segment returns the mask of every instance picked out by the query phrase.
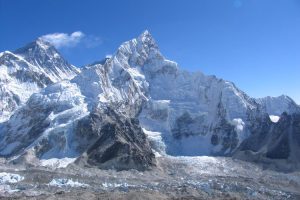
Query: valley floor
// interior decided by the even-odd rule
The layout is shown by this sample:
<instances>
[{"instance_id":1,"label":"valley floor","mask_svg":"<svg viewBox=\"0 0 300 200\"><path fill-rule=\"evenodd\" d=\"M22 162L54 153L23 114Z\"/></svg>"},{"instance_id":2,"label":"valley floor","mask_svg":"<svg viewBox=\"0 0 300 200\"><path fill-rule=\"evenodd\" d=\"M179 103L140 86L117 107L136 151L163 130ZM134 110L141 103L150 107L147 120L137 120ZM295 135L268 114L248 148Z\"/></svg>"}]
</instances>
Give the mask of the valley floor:
<instances>
[{"instance_id":1,"label":"valley floor","mask_svg":"<svg viewBox=\"0 0 300 200\"><path fill-rule=\"evenodd\" d=\"M284 173L268 170L254 164L229 158L219 157L173 157L168 156L157 158L157 167L145 172L139 172L134 170L128 171L103 170L92 168L81 168L74 165L70 165L66 168L54 169L39 167L31 167L8 165L3 160L0 165L0 199L279 199L300 199L300 172Z\"/></svg>"}]
</instances>

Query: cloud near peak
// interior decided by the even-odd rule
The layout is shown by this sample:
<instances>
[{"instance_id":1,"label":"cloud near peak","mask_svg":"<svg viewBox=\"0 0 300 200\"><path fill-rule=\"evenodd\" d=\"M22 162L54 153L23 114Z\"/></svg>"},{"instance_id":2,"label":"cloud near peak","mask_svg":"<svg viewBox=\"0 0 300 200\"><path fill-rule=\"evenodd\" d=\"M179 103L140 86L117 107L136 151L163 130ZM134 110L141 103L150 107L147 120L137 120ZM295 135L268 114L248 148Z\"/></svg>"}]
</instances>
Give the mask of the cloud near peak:
<instances>
[{"instance_id":1,"label":"cloud near peak","mask_svg":"<svg viewBox=\"0 0 300 200\"><path fill-rule=\"evenodd\" d=\"M70 34L66 33L53 33L44 35L40 37L43 40L47 41L53 45L57 48L70 47L74 47L81 43L86 47L89 48L97 46L101 44L102 42L100 38L91 35L87 35L80 31L76 31Z\"/></svg>"},{"instance_id":2,"label":"cloud near peak","mask_svg":"<svg viewBox=\"0 0 300 200\"><path fill-rule=\"evenodd\" d=\"M65 47L69 47L76 46L85 36L85 34L80 31L77 31L70 34L64 33L53 33L41 36L40 38L51 43L52 44L57 48Z\"/></svg>"}]
</instances>

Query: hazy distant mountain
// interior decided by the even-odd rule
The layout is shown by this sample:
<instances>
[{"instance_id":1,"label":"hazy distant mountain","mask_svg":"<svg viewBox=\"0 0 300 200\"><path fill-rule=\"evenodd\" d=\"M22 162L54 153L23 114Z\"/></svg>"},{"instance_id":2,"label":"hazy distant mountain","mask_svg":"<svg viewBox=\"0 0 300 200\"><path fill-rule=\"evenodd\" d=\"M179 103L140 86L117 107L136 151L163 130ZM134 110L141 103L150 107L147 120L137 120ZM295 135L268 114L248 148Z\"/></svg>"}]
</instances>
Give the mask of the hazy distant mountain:
<instances>
[{"instance_id":1,"label":"hazy distant mountain","mask_svg":"<svg viewBox=\"0 0 300 200\"><path fill-rule=\"evenodd\" d=\"M300 112L300 106L296 104L294 100L289 97L285 95L283 95L276 97L272 97L268 96L264 98L257 99L257 100L263 107L268 114L272 115L276 115L280 116L283 112L287 112L287 113L291 114L295 113Z\"/></svg>"}]
</instances>

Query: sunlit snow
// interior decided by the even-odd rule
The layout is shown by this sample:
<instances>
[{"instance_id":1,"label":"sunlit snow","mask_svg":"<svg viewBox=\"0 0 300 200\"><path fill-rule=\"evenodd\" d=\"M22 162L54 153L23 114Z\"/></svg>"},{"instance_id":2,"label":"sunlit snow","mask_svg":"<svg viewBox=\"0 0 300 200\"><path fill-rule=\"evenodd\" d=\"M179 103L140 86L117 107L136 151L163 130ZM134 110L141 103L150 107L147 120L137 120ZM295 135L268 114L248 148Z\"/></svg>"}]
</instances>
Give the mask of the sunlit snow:
<instances>
[{"instance_id":1,"label":"sunlit snow","mask_svg":"<svg viewBox=\"0 0 300 200\"><path fill-rule=\"evenodd\" d=\"M87 187L90 185L83 183L81 183L77 181L73 181L72 179L67 179L59 178L57 179L53 179L49 184L50 186L63 187Z\"/></svg>"},{"instance_id":2,"label":"sunlit snow","mask_svg":"<svg viewBox=\"0 0 300 200\"><path fill-rule=\"evenodd\" d=\"M23 180L24 178L24 177L17 174L2 172L0 172L0 184L11 183L16 183Z\"/></svg>"},{"instance_id":3,"label":"sunlit snow","mask_svg":"<svg viewBox=\"0 0 300 200\"><path fill-rule=\"evenodd\" d=\"M275 123L277 123L279 121L280 117L275 115L269 115L271 121Z\"/></svg>"},{"instance_id":4,"label":"sunlit snow","mask_svg":"<svg viewBox=\"0 0 300 200\"><path fill-rule=\"evenodd\" d=\"M54 168L63 168L67 167L70 163L72 163L77 159L75 158L70 158L67 157L59 159L57 158L45 159L41 159L40 161L40 165L43 166Z\"/></svg>"}]
</instances>

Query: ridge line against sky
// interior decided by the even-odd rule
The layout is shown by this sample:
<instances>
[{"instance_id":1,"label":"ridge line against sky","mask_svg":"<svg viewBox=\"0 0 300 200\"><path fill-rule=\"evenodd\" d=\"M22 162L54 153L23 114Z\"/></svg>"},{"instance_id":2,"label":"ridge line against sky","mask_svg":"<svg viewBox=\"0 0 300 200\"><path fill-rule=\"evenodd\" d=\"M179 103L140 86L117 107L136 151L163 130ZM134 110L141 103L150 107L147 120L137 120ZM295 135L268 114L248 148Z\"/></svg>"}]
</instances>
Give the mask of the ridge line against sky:
<instances>
[{"instance_id":1,"label":"ridge line against sky","mask_svg":"<svg viewBox=\"0 0 300 200\"><path fill-rule=\"evenodd\" d=\"M55 44L66 59L71 63L80 66L102 59L107 55L113 54L120 44L137 36L146 29L150 31L157 42L163 55L167 58L178 62L181 68L191 71L200 71L206 74L216 76L233 82L252 97L275 96L286 94L292 97L299 105L300 101L299 80L300 68L300 1L294 0L226 0L222 1L214 0L193 0L186 2L176 0L154 1L139 0L117 1L96 1L44 0L43 2L36 0L19 1L15 0L0 0L1 33L0 42L0 51L14 50L39 37L43 36L50 40L56 37L61 37L60 41Z\"/></svg>"}]
</instances>

